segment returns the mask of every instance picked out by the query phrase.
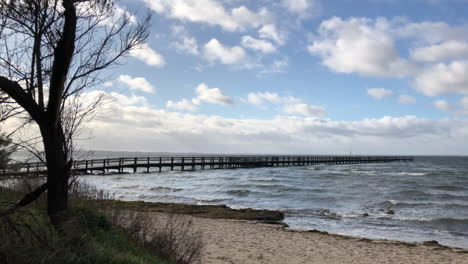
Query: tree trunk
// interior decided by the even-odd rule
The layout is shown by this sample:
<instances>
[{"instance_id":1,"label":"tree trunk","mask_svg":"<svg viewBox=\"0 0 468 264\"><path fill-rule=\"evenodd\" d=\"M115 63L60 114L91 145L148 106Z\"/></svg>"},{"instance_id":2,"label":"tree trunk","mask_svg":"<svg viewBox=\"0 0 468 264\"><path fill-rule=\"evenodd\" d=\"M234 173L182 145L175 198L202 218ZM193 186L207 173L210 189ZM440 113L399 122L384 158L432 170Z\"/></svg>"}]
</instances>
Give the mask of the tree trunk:
<instances>
[{"instance_id":1,"label":"tree trunk","mask_svg":"<svg viewBox=\"0 0 468 264\"><path fill-rule=\"evenodd\" d=\"M64 218L64 214L68 208L68 183L70 175L70 170L68 164L68 160L66 150L66 143L62 131L60 121L57 127L53 125L54 122L40 125L40 128L43 139L47 166L47 182L48 186L47 199L47 212L52 224L57 227L58 227Z\"/></svg>"}]
</instances>

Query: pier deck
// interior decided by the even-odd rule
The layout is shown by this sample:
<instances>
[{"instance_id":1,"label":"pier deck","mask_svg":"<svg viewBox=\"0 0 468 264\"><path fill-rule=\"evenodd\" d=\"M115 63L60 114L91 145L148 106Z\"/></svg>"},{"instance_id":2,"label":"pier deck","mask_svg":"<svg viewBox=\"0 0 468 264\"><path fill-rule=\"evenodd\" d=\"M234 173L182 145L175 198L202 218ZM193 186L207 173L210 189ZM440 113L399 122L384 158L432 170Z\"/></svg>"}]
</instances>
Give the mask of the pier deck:
<instances>
[{"instance_id":1,"label":"pier deck","mask_svg":"<svg viewBox=\"0 0 468 264\"><path fill-rule=\"evenodd\" d=\"M412 162L415 158L407 156L198 156L194 157L129 157L101 159L81 160L75 161L73 165L72 171L77 174L110 173L126 173L131 172L135 173L139 171L145 172L164 171L172 171L176 170L180 171L193 170L218 169L252 168L269 167L303 166L321 164L348 164L371 163L406 162ZM16 170L9 170L5 169L0 172L0 176L13 176L46 174L47 170L46 166L42 163L24 163L15 165Z\"/></svg>"}]
</instances>

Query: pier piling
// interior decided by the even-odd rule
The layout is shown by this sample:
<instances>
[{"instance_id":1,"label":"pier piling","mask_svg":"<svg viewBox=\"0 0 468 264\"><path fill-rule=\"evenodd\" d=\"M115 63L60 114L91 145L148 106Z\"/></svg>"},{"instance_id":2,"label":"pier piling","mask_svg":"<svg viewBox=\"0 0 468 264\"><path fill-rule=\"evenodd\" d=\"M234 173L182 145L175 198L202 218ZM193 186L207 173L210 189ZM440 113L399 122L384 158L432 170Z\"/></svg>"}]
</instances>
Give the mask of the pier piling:
<instances>
[{"instance_id":1,"label":"pier piling","mask_svg":"<svg viewBox=\"0 0 468 264\"><path fill-rule=\"evenodd\" d=\"M216 156L200 156L184 157L149 157L115 158L84 160L75 161L73 165L73 172L80 174L86 174L100 171L104 174L114 171L118 173L124 173L126 168L132 169L133 173L137 173L139 168L145 168L148 174L151 168L157 168L160 173L164 167L173 171L177 169L183 171L188 167L192 170L219 169L251 168L270 167L307 166L317 164L350 164L373 163L404 162L412 162L415 158L406 156ZM46 174L47 168L43 163L25 163L23 164L17 164L11 167L16 169L4 169L0 171L0 176L16 176L36 174Z\"/></svg>"}]
</instances>

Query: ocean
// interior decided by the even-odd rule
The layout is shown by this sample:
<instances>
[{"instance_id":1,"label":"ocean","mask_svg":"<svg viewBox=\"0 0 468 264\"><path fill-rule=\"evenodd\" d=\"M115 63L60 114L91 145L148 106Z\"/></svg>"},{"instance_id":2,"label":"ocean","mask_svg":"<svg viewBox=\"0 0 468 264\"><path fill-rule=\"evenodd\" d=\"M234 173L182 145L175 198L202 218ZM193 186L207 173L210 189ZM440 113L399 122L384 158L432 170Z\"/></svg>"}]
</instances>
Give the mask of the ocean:
<instances>
[{"instance_id":1,"label":"ocean","mask_svg":"<svg viewBox=\"0 0 468 264\"><path fill-rule=\"evenodd\" d=\"M134 201L189 203L196 204L225 204L233 208L254 208L279 210L285 212L285 221L291 229L309 230L315 229L332 233L374 239L385 239L414 242L435 240L444 245L457 247L468 248L468 157L433 157L419 156L412 162L341 165L314 165L299 167L282 167L268 168L211 170L138 173L82 176L81 180L114 194L116 199ZM110 153L96 152L95 157L138 156L158 155L147 153Z\"/></svg>"}]
</instances>

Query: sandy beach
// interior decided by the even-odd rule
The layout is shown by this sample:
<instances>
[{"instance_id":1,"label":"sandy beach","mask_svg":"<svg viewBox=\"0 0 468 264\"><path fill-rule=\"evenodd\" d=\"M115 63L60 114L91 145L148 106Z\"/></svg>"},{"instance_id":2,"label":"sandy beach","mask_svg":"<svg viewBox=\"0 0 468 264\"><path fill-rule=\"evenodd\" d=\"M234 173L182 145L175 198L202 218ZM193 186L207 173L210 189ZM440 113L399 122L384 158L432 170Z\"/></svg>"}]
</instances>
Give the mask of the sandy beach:
<instances>
[{"instance_id":1,"label":"sandy beach","mask_svg":"<svg viewBox=\"0 0 468 264\"><path fill-rule=\"evenodd\" d=\"M206 246L201 263L219 264L224 263L259 263L282 264L287 263L291 264L298 263L325 263L329 264L350 263L374 264L379 263L439 263L468 264L468 251L443 247L437 244L412 244L390 241L383 241L353 238L316 232L286 230L281 226L248 221L217 219L212 219L193 217L193 222L196 228L202 231L206 242Z\"/></svg>"},{"instance_id":2,"label":"sandy beach","mask_svg":"<svg viewBox=\"0 0 468 264\"><path fill-rule=\"evenodd\" d=\"M202 234L205 245L201 263L206 264L244 263L285 264L307 263L328 264L351 263L361 264L392 263L408 263L421 264L432 263L468 264L468 249L454 248L443 246L434 241L422 243L409 243L386 240L375 240L331 234L315 230L311 231L290 230L283 224L283 213L276 211L249 209L232 209L223 205L203 205L164 203L152 203L139 201L129 202L113 200L103 203L107 205L116 206L131 211L146 212L157 221L165 222L172 213L192 222L194 229Z\"/></svg>"}]
</instances>

